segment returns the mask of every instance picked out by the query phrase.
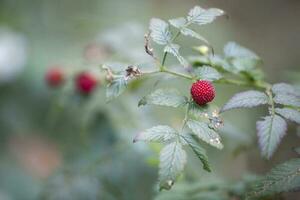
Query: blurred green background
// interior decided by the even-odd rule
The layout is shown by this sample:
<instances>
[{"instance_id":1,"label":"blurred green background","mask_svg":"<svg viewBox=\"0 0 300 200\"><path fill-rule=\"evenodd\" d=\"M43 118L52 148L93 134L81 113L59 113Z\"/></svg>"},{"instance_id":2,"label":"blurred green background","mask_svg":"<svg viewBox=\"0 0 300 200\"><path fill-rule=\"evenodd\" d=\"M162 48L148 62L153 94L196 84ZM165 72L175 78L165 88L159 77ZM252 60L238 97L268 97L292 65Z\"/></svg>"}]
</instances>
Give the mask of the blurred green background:
<instances>
[{"instance_id":1,"label":"blurred green background","mask_svg":"<svg viewBox=\"0 0 300 200\"><path fill-rule=\"evenodd\" d=\"M264 60L264 70L268 81L272 83L284 81L300 86L300 25L300 2L296 0L209 0L92 0L0 0L0 193L0 200L65 199L153 199L157 191L157 146L142 144L132 144L132 139L136 133L160 122L176 126L182 118L182 112L159 108L137 108L137 101L151 90L152 85L148 79L140 87L134 88L110 104L106 104L104 87L99 87L96 93L90 98L83 98L69 91L55 91L47 87L44 80L45 71L54 64L69 70L81 68L89 69L99 67L102 57L96 48L94 53L93 45L103 41L111 45L117 54L110 61L138 64L146 63L148 58L143 51L143 39L150 17L156 17L167 19L183 16L195 5L206 7L215 7L225 10L228 17L218 19L215 23L203 27L198 31L210 41L217 53L221 53L224 44L229 41L235 41L253 50ZM201 169L200 163L195 160L187 168L186 176L209 179L219 176L229 180L236 180L249 171L259 174L268 171L269 167L296 155L290 150L299 144L295 134L296 127L292 126L272 160L267 162L260 158L255 135L255 121L266 111L256 109L226 113L225 119L238 127L224 135L225 150L221 152L208 147L208 153L214 169L213 174L208 174ZM235 92L242 89L230 86L217 86L217 104L221 105ZM184 92L189 85L173 80L160 85L179 85ZM243 152L237 156L232 155L242 145L247 146L247 153ZM183 41L190 45L194 45L193 41ZM126 59L118 54L126 54ZM184 53L191 53L190 49Z\"/></svg>"}]
</instances>

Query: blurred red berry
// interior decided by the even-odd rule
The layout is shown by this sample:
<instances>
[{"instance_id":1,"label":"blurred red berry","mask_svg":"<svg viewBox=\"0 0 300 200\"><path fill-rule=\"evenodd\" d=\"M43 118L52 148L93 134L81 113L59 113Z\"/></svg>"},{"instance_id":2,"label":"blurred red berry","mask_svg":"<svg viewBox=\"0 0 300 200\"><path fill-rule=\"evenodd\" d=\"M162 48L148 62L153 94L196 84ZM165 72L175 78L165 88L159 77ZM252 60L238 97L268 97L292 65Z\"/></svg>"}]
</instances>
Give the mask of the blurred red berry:
<instances>
[{"instance_id":1,"label":"blurred red berry","mask_svg":"<svg viewBox=\"0 0 300 200\"><path fill-rule=\"evenodd\" d=\"M200 80L194 83L193 84L191 88L191 95L194 101L199 105L204 105L213 100L215 96L215 90L211 82L204 80Z\"/></svg>"},{"instance_id":2,"label":"blurred red berry","mask_svg":"<svg viewBox=\"0 0 300 200\"><path fill-rule=\"evenodd\" d=\"M76 80L76 85L77 89L81 94L85 94L87 95L91 93L95 88L97 84L97 79L90 73L86 72L82 72L77 76L75 82Z\"/></svg>"},{"instance_id":3,"label":"blurred red berry","mask_svg":"<svg viewBox=\"0 0 300 200\"><path fill-rule=\"evenodd\" d=\"M52 68L48 70L46 74L45 78L49 86L53 87L57 87L61 85L64 81L64 75L63 71L59 68Z\"/></svg>"}]
</instances>

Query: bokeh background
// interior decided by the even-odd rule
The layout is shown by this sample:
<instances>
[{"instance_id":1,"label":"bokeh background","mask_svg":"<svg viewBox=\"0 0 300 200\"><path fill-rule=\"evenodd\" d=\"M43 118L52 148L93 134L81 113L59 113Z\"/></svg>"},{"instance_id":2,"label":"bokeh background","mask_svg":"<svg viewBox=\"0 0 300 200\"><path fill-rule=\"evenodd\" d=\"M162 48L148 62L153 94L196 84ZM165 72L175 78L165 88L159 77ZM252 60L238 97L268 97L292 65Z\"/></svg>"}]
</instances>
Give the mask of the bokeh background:
<instances>
[{"instance_id":1,"label":"bokeh background","mask_svg":"<svg viewBox=\"0 0 300 200\"><path fill-rule=\"evenodd\" d=\"M46 70L53 66L58 66L66 70L99 68L101 61L107 58L106 52L98 46L100 42L110 46L116 55L109 58L108 62L122 62L134 64L145 64L148 58L143 51L143 39L150 17L156 17L167 19L183 16L195 5L220 8L226 11L228 17L218 19L215 23L203 27L198 31L209 40L217 53L221 53L223 46L229 41L235 41L257 53L264 61L264 70L267 80L272 83L285 81L299 86L300 82L300 11L300 2L296 0L209 0L84 0L0 0L0 200L64 199L153 199L157 192L157 150L160 146L141 144L132 144L132 139L137 132L162 122L178 126L182 117L182 112L161 108L138 108L137 103L140 98L152 89L151 80L135 84L122 97L108 104L105 100L105 88L100 86L91 98L83 98L77 95L70 89L55 91L45 84L44 75ZM238 180L242 175L250 172L260 174L268 171L270 167L295 155L291 149L300 143L296 135L297 127L291 125L288 133L271 161L264 161L259 155L255 133L255 121L267 111L259 109L229 112L224 116L233 127L224 135L225 149L221 152L208 147L208 154L213 165L213 174L204 173L196 159L187 168L186 176L199 178L199 180L221 177L227 180ZM217 104L221 105L235 92L244 89L230 86L217 86ZM161 83L162 86L179 85L182 90L187 92L188 84L173 80ZM189 45L194 45L194 41L182 41ZM184 53L192 53L188 48Z\"/></svg>"}]
</instances>

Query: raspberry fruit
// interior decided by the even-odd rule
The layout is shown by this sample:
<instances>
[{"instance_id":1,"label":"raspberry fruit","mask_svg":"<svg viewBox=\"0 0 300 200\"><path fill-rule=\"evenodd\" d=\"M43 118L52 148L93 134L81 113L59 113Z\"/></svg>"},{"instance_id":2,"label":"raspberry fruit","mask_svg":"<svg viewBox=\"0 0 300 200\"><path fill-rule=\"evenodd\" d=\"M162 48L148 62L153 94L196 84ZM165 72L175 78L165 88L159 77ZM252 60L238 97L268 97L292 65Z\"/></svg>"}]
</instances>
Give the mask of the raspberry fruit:
<instances>
[{"instance_id":1,"label":"raspberry fruit","mask_svg":"<svg viewBox=\"0 0 300 200\"><path fill-rule=\"evenodd\" d=\"M193 99L198 105L204 105L209 102L210 102L214 99L215 95L215 90L211 82L204 80L200 80L194 83L193 84L190 91Z\"/></svg>"},{"instance_id":2,"label":"raspberry fruit","mask_svg":"<svg viewBox=\"0 0 300 200\"><path fill-rule=\"evenodd\" d=\"M83 72L78 75L77 76L75 81L76 83L77 90L82 94L88 95L89 94L95 89L97 83L97 79L90 73L86 72Z\"/></svg>"},{"instance_id":3,"label":"raspberry fruit","mask_svg":"<svg viewBox=\"0 0 300 200\"><path fill-rule=\"evenodd\" d=\"M52 68L47 71L45 78L49 86L53 87L57 87L61 85L64 81L64 74L62 70L56 67L57 68Z\"/></svg>"}]
</instances>

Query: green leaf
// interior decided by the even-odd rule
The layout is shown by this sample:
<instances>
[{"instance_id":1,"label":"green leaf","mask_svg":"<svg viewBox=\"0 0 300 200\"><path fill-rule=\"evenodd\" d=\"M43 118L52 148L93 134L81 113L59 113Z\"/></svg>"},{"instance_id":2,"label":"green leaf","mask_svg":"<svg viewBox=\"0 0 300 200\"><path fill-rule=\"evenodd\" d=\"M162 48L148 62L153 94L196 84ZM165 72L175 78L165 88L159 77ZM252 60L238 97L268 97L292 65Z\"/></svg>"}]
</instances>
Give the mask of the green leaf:
<instances>
[{"instance_id":1,"label":"green leaf","mask_svg":"<svg viewBox=\"0 0 300 200\"><path fill-rule=\"evenodd\" d=\"M183 138L191 148L193 151L197 156L199 158L203 165L203 169L209 172L211 172L210 164L209 164L205 149L200 146L200 145L192 136L188 135L184 136L182 135Z\"/></svg>"},{"instance_id":2,"label":"green leaf","mask_svg":"<svg viewBox=\"0 0 300 200\"><path fill-rule=\"evenodd\" d=\"M179 29L185 26L187 22L185 18L182 17L178 18L169 20L170 24L175 27Z\"/></svg>"},{"instance_id":3,"label":"green leaf","mask_svg":"<svg viewBox=\"0 0 300 200\"><path fill-rule=\"evenodd\" d=\"M149 28L151 32L150 34L153 41L157 43L157 44L164 45L168 44L170 42L172 35L170 31L169 30L169 24L164 21L160 19L156 18L152 18L150 22L150 26Z\"/></svg>"},{"instance_id":4,"label":"green leaf","mask_svg":"<svg viewBox=\"0 0 300 200\"><path fill-rule=\"evenodd\" d=\"M197 79L199 79L211 81L220 80L218 79L222 78L222 76L217 70L211 67L207 66L203 66L201 67L196 69L195 72Z\"/></svg>"},{"instance_id":5,"label":"green leaf","mask_svg":"<svg viewBox=\"0 0 300 200\"><path fill-rule=\"evenodd\" d=\"M200 122L193 120L189 120L187 123L187 125L198 138L215 147L219 149L221 149L223 148L223 144L221 143L221 139L217 132L216 133L213 129L209 128L208 124L204 123L205 122Z\"/></svg>"},{"instance_id":6,"label":"green leaf","mask_svg":"<svg viewBox=\"0 0 300 200\"><path fill-rule=\"evenodd\" d=\"M290 106L300 107L300 98L296 96L288 94L276 94L274 98L274 102L275 102L279 104Z\"/></svg>"},{"instance_id":7,"label":"green leaf","mask_svg":"<svg viewBox=\"0 0 300 200\"><path fill-rule=\"evenodd\" d=\"M226 57L231 58L235 58L237 57L242 58L255 59L259 59L259 58L255 53L244 47L234 42L229 42L225 45L224 49L224 53Z\"/></svg>"},{"instance_id":8,"label":"green leaf","mask_svg":"<svg viewBox=\"0 0 300 200\"><path fill-rule=\"evenodd\" d=\"M139 134L134 138L133 142L143 141L150 142L160 142L164 143L172 141L176 136L178 134L176 130L168 126L163 125L160 125L153 127L144 131Z\"/></svg>"},{"instance_id":9,"label":"green leaf","mask_svg":"<svg viewBox=\"0 0 300 200\"><path fill-rule=\"evenodd\" d=\"M204 42L205 43L209 45L210 45L208 41L202 36L191 29L184 27L183 26L180 30L181 34L185 35L186 36L190 36Z\"/></svg>"},{"instance_id":10,"label":"green leaf","mask_svg":"<svg viewBox=\"0 0 300 200\"><path fill-rule=\"evenodd\" d=\"M300 124L300 112L296 110L289 108L277 108L276 107L275 112L282 116L286 119L290 120L299 124Z\"/></svg>"},{"instance_id":11,"label":"green leaf","mask_svg":"<svg viewBox=\"0 0 300 200\"><path fill-rule=\"evenodd\" d=\"M297 96L299 97L300 95L299 91L296 90L292 85L285 83L277 83L272 86L272 90L274 94L279 95L277 94L281 95L283 94Z\"/></svg>"},{"instance_id":12,"label":"green leaf","mask_svg":"<svg viewBox=\"0 0 300 200\"><path fill-rule=\"evenodd\" d=\"M210 105L210 104L203 105L201 106L194 102L194 101L190 101L188 107L189 105L189 113L195 116L196 117L200 117L212 110L211 106Z\"/></svg>"},{"instance_id":13,"label":"green leaf","mask_svg":"<svg viewBox=\"0 0 300 200\"><path fill-rule=\"evenodd\" d=\"M180 95L178 91L174 89L158 89L141 99L139 103L139 106L148 104L151 105L158 105L165 106L178 107L186 105L188 101L187 97Z\"/></svg>"},{"instance_id":14,"label":"green leaf","mask_svg":"<svg viewBox=\"0 0 300 200\"><path fill-rule=\"evenodd\" d=\"M219 16L223 15L224 13L224 11L219 9L213 8L208 9L204 9L199 6L195 6L195 7L191 9L187 17L188 22L196 24L201 25L207 24L212 22Z\"/></svg>"},{"instance_id":15,"label":"green leaf","mask_svg":"<svg viewBox=\"0 0 300 200\"><path fill-rule=\"evenodd\" d=\"M188 63L180 54L179 52L180 46L177 44L169 43L169 45L168 43L166 47L165 45L164 52L167 52L171 54L176 57L181 64L185 67L188 67L189 64Z\"/></svg>"},{"instance_id":16,"label":"green leaf","mask_svg":"<svg viewBox=\"0 0 300 200\"><path fill-rule=\"evenodd\" d=\"M285 120L279 116L277 115L273 115L271 116L267 116L261 121L257 121L256 125L258 138L262 156L268 159L270 159L273 154L277 148L281 140L285 134L287 129L287 125Z\"/></svg>"},{"instance_id":17,"label":"green leaf","mask_svg":"<svg viewBox=\"0 0 300 200\"><path fill-rule=\"evenodd\" d=\"M237 70L235 71L242 72L240 71L250 72L254 70L257 66L259 62L258 61L258 60L250 58L234 58L231 62L232 66Z\"/></svg>"},{"instance_id":18,"label":"green leaf","mask_svg":"<svg viewBox=\"0 0 300 200\"><path fill-rule=\"evenodd\" d=\"M125 77L121 77L113 80L108 86L106 92L106 96L108 101L112 100L112 99L117 97L122 94L125 90L127 86L127 81Z\"/></svg>"},{"instance_id":19,"label":"green leaf","mask_svg":"<svg viewBox=\"0 0 300 200\"><path fill-rule=\"evenodd\" d=\"M183 149L181 144L179 142L175 141L165 146L162 150L160 154L159 176L160 186L160 190L165 189L170 190L175 181L177 177L183 170L186 163L186 153Z\"/></svg>"},{"instance_id":20,"label":"green leaf","mask_svg":"<svg viewBox=\"0 0 300 200\"><path fill-rule=\"evenodd\" d=\"M247 91L239 93L235 95L225 104L221 110L221 112L223 112L231 109L242 108L249 108L265 104L269 103L268 102L268 96L262 92L251 90L249 91Z\"/></svg>"},{"instance_id":21,"label":"green leaf","mask_svg":"<svg viewBox=\"0 0 300 200\"><path fill-rule=\"evenodd\" d=\"M300 160L298 157L297 159L293 159L278 165L275 167L260 180L259 180L255 183L254 184L252 190L248 195L248 197L253 198L261 197L271 195L277 194L277 193L293 191L299 190L300 186Z\"/></svg>"},{"instance_id":22,"label":"green leaf","mask_svg":"<svg viewBox=\"0 0 300 200\"><path fill-rule=\"evenodd\" d=\"M192 30L186 27L189 25L186 20L187 19L180 17L182 18L178 18L169 20L170 24L175 27L179 29L180 29L180 33L186 36L190 36L192 37L200 40L207 44L209 44L209 43L204 37Z\"/></svg>"}]
</instances>

